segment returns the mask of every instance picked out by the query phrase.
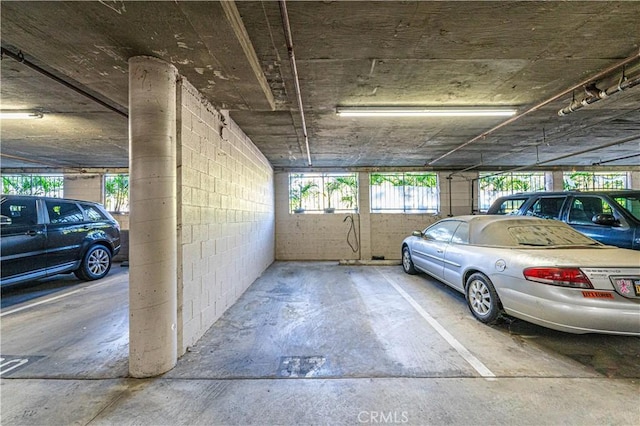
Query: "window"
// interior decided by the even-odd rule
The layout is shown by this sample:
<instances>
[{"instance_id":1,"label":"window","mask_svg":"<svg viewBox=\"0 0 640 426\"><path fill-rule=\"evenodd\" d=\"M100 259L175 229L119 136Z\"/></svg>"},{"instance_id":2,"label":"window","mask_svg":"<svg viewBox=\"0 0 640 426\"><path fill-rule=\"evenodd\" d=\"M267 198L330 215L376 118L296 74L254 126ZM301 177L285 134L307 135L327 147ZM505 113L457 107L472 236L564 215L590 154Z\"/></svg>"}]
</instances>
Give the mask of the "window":
<instances>
[{"instance_id":1,"label":"window","mask_svg":"<svg viewBox=\"0 0 640 426\"><path fill-rule=\"evenodd\" d=\"M291 213L301 213L306 212L315 213L352 212L357 211L357 200L358 196L357 173L291 173L289 177L289 204Z\"/></svg>"},{"instance_id":2,"label":"window","mask_svg":"<svg viewBox=\"0 0 640 426\"><path fill-rule=\"evenodd\" d=\"M542 197L535 201L535 203L527 210L526 215L531 216L540 217L548 219L559 219L562 206L566 198L565 196L560 196L558 197Z\"/></svg>"},{"instance_id":3,"label":"window","mask_svg":"<svg viewBox=\"0 0 640 426\"><path fill-rule=\"evenodd\" d=\"M636 195L630 194L628 195L619 195L614 198L615 202L618 204L638 220L640 220L640 198Z\"/></svg>"},{"instance_id":4,"label":"window","mask_svg":"<svg viewBox=\"0 0 640 426\"><path fill-rule=\"evenodd\" d=\"M498 208L493 214L508 215L517 215L519 211L522 206L528 199L526 196L521 198L511 198L503 201Z\"/></svg>"},{"instance_id":5,"label":"window","mask_svg":"<svg viewBox=\"0 0 640 426\"><path fill-rule=\"evenodd\" d=\"M68 202L55 202L46 200L46 205L49 215L49 221L53 224L81 222L85 220L82 212L76 203Z\"/></svg>"},{"instance_id":6,"label":"window","mask_svg":"<svg viewBox=\"0 0 640 426\"><path fill-rule=\"evenodd\" d=\"M604 214L615 215L615 212L611 205L605 200L599 197L591 196L580 196L574 198L569 213L568 222L572 224L592 224L593 217L598 214Z\"/></svg>"},{"instance_id":7,"label":"window","mask_svg":"<svg viewBox=\"0 0 640 426\"><path fill-rule=\"evenodd\" d=\"M626 173L583 172L574 172L572 173L564 173L563 178L563 184L564 190L603 190L624 189L628 188L628 181Z\"/></svg>"},{"instance_id":8,"label":"window","mask_svg":"<svg viewBox=\"0 0 640 426\"><path fill-rule=\"evenodd\" d=\"M108 211L117 212L129 212L129 175L125 174L119 174L115 175L111 174L107 174L104 181L105 195L105 207Z\"/></svg>"},{"instance_id":9,"label":"window","mask_svg":"<svg viewBox=\"0 0 640 426\"><path fill-rule=\"evenodd\" d=\"M90 221L100 221L108 219L103 215L101 211L94 206L86 204L81 204L81 205L84 210L87 217Z\"/></svg>"},{"instance_id":10,"label":"window","mask_svg":"<svg viewBox=\"0 0 640 426\"><path fill-rule=\"evenodd\" d=\"M374 173L370 174L371 213L437 213L439 209L439 195L437 174L433 173Z\"/></svg>"},{"instance_id":11,"label":"window","mask_svg":"<svg viewBox=\"0 0 640 426\"><path fill-rule=\"evenodd\" d=\"M523 192L545 191L545 177L544 172L537 172L535 173L506 173L502 174L488 173L481 173L479 179L479 208L481 212L486 212L493 201L502 196Z\"/></svg>"},{"instance_id":12,"label":"window","mask_svg":"<svg viewBox=\"0 0 640 426\"><path fill-rule=\"evenodd\" d=\"M452 220L453 221L444 221L435 226L428 228L425 232L425 237L432 240L449 243L461 222Z\"/></svg>"},{"instance_id":13,"label":"window","mask_svg":"<svg viewBox=\"0 0 640 426\"><path fill-rule=\"evenodd\" d=\"M36 200L16 200L2 199L1 212L3 223L10 225L33 225L37 224Z\"/></svg>"},{"instance_id":14,"label":"window","mask_svg":"<svg viewBox=\"0 0 640 426\"><path fill-rule=\"evenodd\" d=\"M63 197L64 176L60 175L27 175L18 174L14 175L2 175L2 193L6 194L25 195L31 195L55 197L59 198Z\"/></svg>"},{"instance_id":15,"label":"window","mask_svg":"<svg viewBox=\"0 0 640 426\"><path fill-rule=\"evenodd\" d=\"M455 232L452 238L451 242L461 244L469 244L469 224L465 222L462 222Z\"/></svg>"}]
</instances>

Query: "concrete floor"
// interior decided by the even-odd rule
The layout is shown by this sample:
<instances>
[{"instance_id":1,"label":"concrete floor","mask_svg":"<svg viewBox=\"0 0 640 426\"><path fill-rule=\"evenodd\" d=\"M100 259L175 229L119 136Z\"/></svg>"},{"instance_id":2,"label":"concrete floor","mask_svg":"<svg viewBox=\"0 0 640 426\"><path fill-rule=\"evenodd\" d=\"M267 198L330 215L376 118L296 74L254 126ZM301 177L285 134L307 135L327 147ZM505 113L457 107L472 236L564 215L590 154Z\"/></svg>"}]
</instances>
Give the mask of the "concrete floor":
<instances>
[{"instance_id":1,"label":"concrete floor","mask_svg":"<svg viewBox=\"0 0 640 426\"><path fill-rule=\"evenodd\" d=\"M53 294L3 308L1 328L3 366L0 383L1 425L177 425L248 424L271 425L330 424L521 424L640 425L640 337L559 334L515 319L490 328L472 319L462 295L425 276L406 276L399 266L341 266L326 262L275 262L179 362L176 368L161 377L142 380L127 378L127 269L116 267L103 281L79 284L69 277L74 286ZM22 359L30 361L7 372Z\"/></svg>"}]
</instances>

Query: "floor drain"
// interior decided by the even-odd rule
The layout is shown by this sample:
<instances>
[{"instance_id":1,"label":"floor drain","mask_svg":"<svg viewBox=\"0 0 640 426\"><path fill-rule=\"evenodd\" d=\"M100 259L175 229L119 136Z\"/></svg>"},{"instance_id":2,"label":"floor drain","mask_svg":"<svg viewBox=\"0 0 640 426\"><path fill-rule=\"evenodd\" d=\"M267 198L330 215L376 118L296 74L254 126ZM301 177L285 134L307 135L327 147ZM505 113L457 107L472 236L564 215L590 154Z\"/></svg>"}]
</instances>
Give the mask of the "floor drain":
<instances>
[{"instance_id":1,"label":"floor drain","mask_svg":"<svg viewBox=\"0 0 640 426\"><path fill-rule=\"evenodd\" d=\"M321 368L325 364L326 358L322 356L288 356L286 357L281 357L278 372L278 377L313 377Z\"/></svg>"}]
</instances>

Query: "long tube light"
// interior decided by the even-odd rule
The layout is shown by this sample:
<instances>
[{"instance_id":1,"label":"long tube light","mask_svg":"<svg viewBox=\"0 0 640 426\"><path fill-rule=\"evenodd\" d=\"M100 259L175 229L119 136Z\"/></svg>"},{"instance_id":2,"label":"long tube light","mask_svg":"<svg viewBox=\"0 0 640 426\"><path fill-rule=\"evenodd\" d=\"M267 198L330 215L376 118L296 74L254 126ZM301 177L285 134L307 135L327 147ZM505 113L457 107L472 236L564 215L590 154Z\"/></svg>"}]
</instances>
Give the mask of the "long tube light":
<instances>
[{"instance_id":1,"label":"long tube light","mask_svg":"<svg viewBox=\"0 0 640 426\"><path fill-rule=\"evenodd\" d=\"M15 110L13 111L0 111L0 119L38 119L43 118L42 112L38 111Z\"/></svg>"},{"instance_id":2,"label":"long tube light","mask_svg":"<svg viewBox=\"0 0 640 426\"><path fill-rule=\"evenodd\" d=\"M517 110L513 108L458 107L336 107L336 114L341 117L509 117L515 115Z\"/></svg>"}]
</instances>

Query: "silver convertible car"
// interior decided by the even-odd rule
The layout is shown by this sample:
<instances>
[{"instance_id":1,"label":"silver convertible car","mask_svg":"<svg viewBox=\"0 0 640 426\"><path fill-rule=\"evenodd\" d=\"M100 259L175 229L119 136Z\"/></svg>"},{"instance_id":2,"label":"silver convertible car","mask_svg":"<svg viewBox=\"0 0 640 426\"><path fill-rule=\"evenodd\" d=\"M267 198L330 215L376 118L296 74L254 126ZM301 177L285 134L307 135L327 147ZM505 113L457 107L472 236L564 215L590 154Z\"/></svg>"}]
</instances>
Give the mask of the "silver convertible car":
<instances>
[{"instance_id":1,"label":"silver convertible car","mask_svg":"<svg viewBox=\"0 0 640 426\"><path fill-rule=\"evenodd\" d=\"M602 245L559 221L526 217L480 215L454 217L438 221L423 231L416 231L402 242L402 263L404 271L409 274L425 272L464 294L472 314L481 322L491 324L503 313L552 329L573 333L601 333L640 336L640 251Z\"/></svg>"}]
</instances>

